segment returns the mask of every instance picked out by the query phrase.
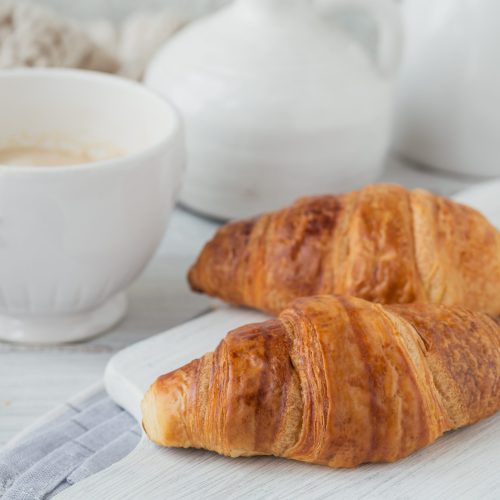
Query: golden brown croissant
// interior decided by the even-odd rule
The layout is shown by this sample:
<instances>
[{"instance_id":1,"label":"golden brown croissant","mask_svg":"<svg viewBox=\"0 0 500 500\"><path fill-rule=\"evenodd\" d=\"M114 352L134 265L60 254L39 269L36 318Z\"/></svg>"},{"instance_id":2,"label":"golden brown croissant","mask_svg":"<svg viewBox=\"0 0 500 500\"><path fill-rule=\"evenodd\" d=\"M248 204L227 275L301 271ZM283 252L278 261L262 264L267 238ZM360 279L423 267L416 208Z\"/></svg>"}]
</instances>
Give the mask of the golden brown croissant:
<instances>
[{"instance_id":1,"label":"golden brown croissant","mask_svg":"<svg viewBox=\"0 0 500 500\"><path fill-rule=\"evenodd\" d=\"M244 326L229 333L215 351L159 378L146 393L142 405L144 429L152 440L164 446L205 448L228 456L273 455L336 467L352 467L365 462L395 461L432 442L446 431L473 423L494 413L500 408L500 325L488 315L457 308L424 304L384 306L359 299L324 295L297 300L276 319Z\"/></svg>"},{"instance_id":2,"label":"golden brown croissant","mask_svg":"<svg viewBox=\"0 0 500 500\"><path fill-rule=\"evenodd\" d=\"M359 191L336 196L331 195L303 198L287 208L254 219L224 225L205 247L188 274L191 287L232 303L249 306L277 314L292 300L299 297L332 293L356 296L375 302L388 303L428 302L462 306L494 315L500 314L500 233L476 210L421 190L409 191L399 186L381 184L369 186Z\"/></svg>"}]
</instances>

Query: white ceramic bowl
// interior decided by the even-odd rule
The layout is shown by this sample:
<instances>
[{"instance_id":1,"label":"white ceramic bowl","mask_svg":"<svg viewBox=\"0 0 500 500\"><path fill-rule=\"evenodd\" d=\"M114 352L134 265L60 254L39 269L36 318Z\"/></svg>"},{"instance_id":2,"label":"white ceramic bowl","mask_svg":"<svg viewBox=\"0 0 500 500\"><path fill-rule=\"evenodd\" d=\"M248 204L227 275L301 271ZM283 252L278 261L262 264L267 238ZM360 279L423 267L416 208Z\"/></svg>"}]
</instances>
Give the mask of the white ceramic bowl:
<instances>
[{"instance_id":1,"label":"white ceramic bowl","mask_svg":"<svg viewBox=\"0 0 500 500\"><path fill-rule=\"evenodd\" d=\"M123 317L126 309L124 290L139 274L151 258L161 239L178 190L184 163L183 139L178 117L167 102L138 84L116 77L90 72L70 70L0 70L0 147L16 141L39 141L100 146L106 145L122 152L124 156L75 166L39 167L0 166L0 339L33 343L67 342L83 339L108 329Z\"/></svg>"}]
</instances>

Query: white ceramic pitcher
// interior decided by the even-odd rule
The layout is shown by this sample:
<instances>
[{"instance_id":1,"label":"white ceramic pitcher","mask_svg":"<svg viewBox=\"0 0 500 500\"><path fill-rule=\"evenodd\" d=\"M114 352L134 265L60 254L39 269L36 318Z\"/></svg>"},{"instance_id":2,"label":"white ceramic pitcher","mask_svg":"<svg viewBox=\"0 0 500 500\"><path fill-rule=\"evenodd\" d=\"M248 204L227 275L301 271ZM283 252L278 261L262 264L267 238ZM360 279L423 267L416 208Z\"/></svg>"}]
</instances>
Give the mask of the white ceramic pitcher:
<instances>
[{"instance_id":1,"label":"white ceramic pitcher","mask_svg":"<svg viewBox=\"0 0 500 500\"><path fill-rule=\"evenodd\" d=\"M479 176L500 176L500 0L402 0L402 8L406 39L398 96L396 148L406 156L424 164L457 173Z\"/></svg>"},{"instance_id":2,"label":"white ceramic pitcher","mask_svg":"<svg viewBox=\"0 0 500 500\"><path fill-rule=\"evenodd\" d=\"M398 63L400 42L399 13L392 0L331 0L322 2L323 10L358 9L370 15L377 27L378 41L374 60L350 34L325 20L311 0L238 0L216 13L189 26L165 45L152 61L146 76L146 84L168 97L180 111L185 120L188 156L188 169L181 199L187 206L206 214L220 218L240 217L279 207L302 195L351 189L373 179L379 174L388 145L391 128L394 73Z\"/></svg>"}]
</instances>

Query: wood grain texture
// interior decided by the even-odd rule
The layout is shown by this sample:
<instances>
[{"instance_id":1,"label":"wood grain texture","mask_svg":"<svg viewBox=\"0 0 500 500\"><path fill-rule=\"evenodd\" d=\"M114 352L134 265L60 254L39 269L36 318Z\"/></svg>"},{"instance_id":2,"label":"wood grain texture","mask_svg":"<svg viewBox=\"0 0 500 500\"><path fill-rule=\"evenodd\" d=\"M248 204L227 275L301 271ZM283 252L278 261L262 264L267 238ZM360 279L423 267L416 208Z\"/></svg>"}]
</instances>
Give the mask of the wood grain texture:
<instances>
[{"instance_id":1,"label":"wood grain texture","mask_svg":"<svg viewBox=\"0 0 500 500\"><path fill-rule=\"evenodd\" d=\"M499 457L500 443L500 415L496 415L475 425L447 433L433 444L394 464L364 465L356 469L342 469L338 470L271 457L259 457L231 459L204 450L159 448L145 438L126 459L75 486L58 496L58 500L72 499L105 498L109 500L145 498L152 500L168 498L196 499L243 498L274 500L287 498L308 499L406 499L425 500L437 498L470 499L497 499L500 495ZM108 387L121 404L137 415L139 402L144 390L157 373L168 371L214 347L223 335L222 331L249 319L249 311L222 310L211 313L130 347L115 356L111 383Z\"/></svg>"},{"instance_id":2,"label":"wood grain texture","mask_svg":"<svg viewBox=\"0 0 500 500\"><path fill-rule=\"evenodd\" d=\"M108 500L132 500L143 498L150 500L179 499L252 499L256 500L303 499L373 500L402 499L423 500L447 498L458 500L480 499L485 500L497 500L500 494L498 450L500 446L500 419L497 415L474 426L448 434L430 447L411 456L399 463L367 465L357 469L337 470L268 457L243 458L236 460L224 457L215 458L213 453L187 449L164 449L157 447L144 438L135 450L123 461L58 495L57 500L86 500L90 498L104 498ZM463 446L462 453L456 454L456 446Z\"/></svg>"}]
</instances>

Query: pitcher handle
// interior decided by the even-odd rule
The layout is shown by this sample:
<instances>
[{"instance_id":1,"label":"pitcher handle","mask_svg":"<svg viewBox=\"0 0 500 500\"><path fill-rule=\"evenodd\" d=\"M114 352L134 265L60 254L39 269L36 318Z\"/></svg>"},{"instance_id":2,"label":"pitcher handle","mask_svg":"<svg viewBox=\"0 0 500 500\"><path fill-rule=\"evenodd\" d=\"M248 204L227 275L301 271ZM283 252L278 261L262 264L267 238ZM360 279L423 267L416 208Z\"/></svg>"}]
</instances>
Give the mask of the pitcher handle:
<instances>
[{"instance_id":1,"label":"pitcher handle","mask_svg":"<svg viewBox=\"0 0 500 500\"><path fill-rule=\"evenodd\" d=\"M390 76L394 74L398 68L401 56L401 52L403 39L402 32L402 23L400 15L399 8L394 0L320 0L315 3L328 11L344 9L359 9L365 11L375 22L377 29L378 42L376 50L375 63L382 75L386 76Z\"/></svg>"}]
</instances>

